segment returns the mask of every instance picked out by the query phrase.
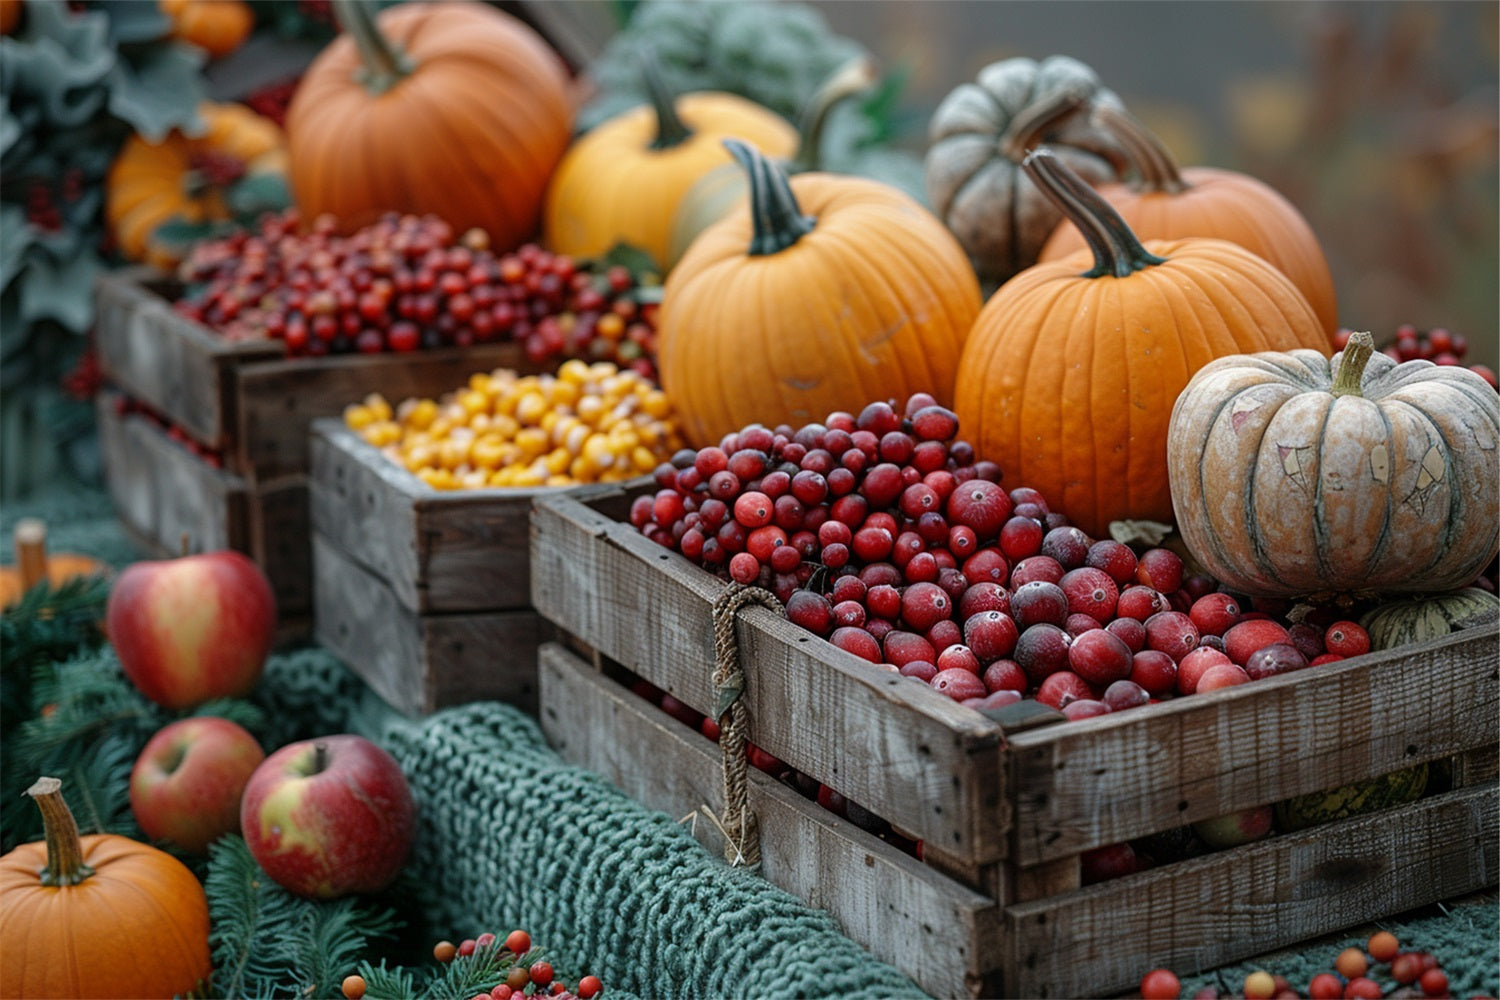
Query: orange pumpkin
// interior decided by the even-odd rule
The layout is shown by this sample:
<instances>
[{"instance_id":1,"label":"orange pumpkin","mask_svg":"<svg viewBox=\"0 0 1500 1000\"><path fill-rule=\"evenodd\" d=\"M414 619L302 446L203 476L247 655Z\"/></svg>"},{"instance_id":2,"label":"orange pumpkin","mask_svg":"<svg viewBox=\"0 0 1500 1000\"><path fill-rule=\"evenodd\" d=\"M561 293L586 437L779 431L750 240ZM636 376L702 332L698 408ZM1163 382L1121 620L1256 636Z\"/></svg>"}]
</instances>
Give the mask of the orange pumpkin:
<instances>
[{"instance_id":1,"label":"orange pumpkin","mask_svg":"<svg viewBox=\"0 0 1500 1000\"><path fill-rule=\"evenodd\" d=\"M1206 570L1234 590L1254 596L1297 597L1320 593L1452 591L1473 581L1500 550L1500 397L1480 376L1459 365L1441 366L1425 361L1396 362L1375 350L1369 333L1357 333L1334 359L1302 351L1224 357L1198 371L1176 402L1169 431L1168 454L1173 498L1184 543Z\"/></svg>"},{"instance_id":2,"label":"orange pumpkin","mask_svg":"<svg viewBox=\"0 0 1500 1000\"><path fill-rule=\"evenodd\" d=\"M46 550L46 528L42 521L31 518L24 518L17 522L14 531L14 545L16 565L0 567L0 608L9 607L27 593L32 587L45 580L51 587L56 588L77 577L107 575L112 570L105 564L87 556L69 553L61 553L49 556Z\"/></svg>"},{"instance_id":3,"label":"orange pumpkin","mask_svg":"<svg viewBox=\"0 0 1500 1000\"><path fill-rule=\"evenodd\" d=\"M545 240L551 250L577 257L599 257L621 242L647 252L664 270L671 259L672 227L680 204L700 178L731 161L720 142L730 137L752 144L777 159L791 156L798 146L798 131L780 115L737 95L723 92L700 92L673 98L652 64L648 63L645 72L652 101L601 123L575 143L562 162L546 197Z\"/></svg>"},{"instance_id":4,"label":"orange pumpkin","mask_svg":"<svg viewBox=\"0 0 1500 1000\"><path fill-rule=\"evenodd\" d=\"M1308 222L1284 196L1258 179L1234 171L1205 167L1178 168L1170 152L1140 121L1119 107L1099 106L1091 117L1119 140L1138 175L1132 184L1108 183L1097 188L1140 239L1177 239L1196 236L1224 239L1249 249L1287 274L1313 308L1330 337L1338 327L1337 302L1333 279L1323 251ZM1057 260L1085 248L1084 238L1074 226L1058 225L1040 252L1039 261Z\"/></svg>"},{"instance_id":5,"label":"orange pumpkin","mask_svg":"<svg viewBox=\"0 0 1500 1000\"><path fill-rule=\"evenodd\" d=\"M724 141L750 177L750 199L700 234L668 277L659 314L658 362L663 388L672 401L685 437L700 448L750 423L804 425L840 409L857 412L872 400L904 399L921 390L949 403L964 338L981 305L978 281L960 245L939 220L904 192L873 180L811 172L789 179L780 167L743 142Z\"/></svg>"},{"instance_id":6,"label":"orange pumpkin","mask_svg":"<svg viewBox=\"0 0 1500 1000\"><path fill-rule=\"evenodd\" d=\"M1110 522L1122 519L1170 521L1172 514L1166 463L1167 428L1173 404L1193 373L1215 358L1248 351L1308 348L1328 355L1330 341L1306 300L1283 274L1244 248L1223 240L1189 239L1141 243L1104 200L1045 146L1024 159L1026 173L1087 236L1093 252L1032 266L1007 282L989 300L970 333L959 367L955 409L979 456L999 463L1009 486L1033 486L1089 535L1105 538Z\"/></svg>"},{"instance_id":7,"label":"orange pumpkin","mask_svg":"<svg viewBox=\"0 0 1500 1000\"><path fill-rule=\"evenodd\" d=\"M186 994L211 976L208 905L203 887L188 868L165 852L122 836L103 834L82 837L62 796L58 779L42 777L28 791L43 813L46 840L23 845L0 858L0 998L159 998Z\"/></svg>"},{"instance_id":8,"label":"orange pumpkin","mask_svg":"<svg viewBox=\"0 0 1500 1000\"><path fill-rule=\"evenodd\" d=\"M174 37L203 49L213 58L225 56L239 48L249 36L255 24L255 14L249 5L241 0L158 0L158 7L172 20Z\"/></svg>"},{"instance_id":9,"label":"orange pumpkin","mask_svg":"<svg viewBox=\"0 0 1500 1000\"><path fill-rule=\"evenodd\" d=\"M170 270L181 258L182 248L156 237L157 229L173 219L192 224L228 220L235 214L227 198L228 187L243 177L265 174L285 174L286 156L283 133L275 123L240 104L204 102L198 109L206 128L201 136L191 138L175 130L157 143L135 134L124 143L111 168L106 181L105 219L123 256Z\"/></svg>"},{"instance_id":10,"label":"orange pumpkin","mask_svg":"<svg viewBox=\"0 0 1500 1000\"><path fill-rule=\"evenodd\" d=\"M12 35L18 27L21 19L23 8L23 0L0 0L0 35Z\"/></svg>"},{"instance_id":11,"label":"orange pumpkin","mask_svg":"<svg viewBox=\"0 0 1500 1000\"><path fill-rule=\"evenodd\" d=\"M570 141L574 111L566 68L560 57L525 23L487 4L463 1L400 4L372 17L364 4L342 0L334 5L345 33L327 46L308 68L289 107L286 122L293 196L305 219L331 213L345 233L367 225L388 212L437 215L457 229L483 228L497 251L512 249L536 234L546 185Z\"/></svg>"}]
</instances>

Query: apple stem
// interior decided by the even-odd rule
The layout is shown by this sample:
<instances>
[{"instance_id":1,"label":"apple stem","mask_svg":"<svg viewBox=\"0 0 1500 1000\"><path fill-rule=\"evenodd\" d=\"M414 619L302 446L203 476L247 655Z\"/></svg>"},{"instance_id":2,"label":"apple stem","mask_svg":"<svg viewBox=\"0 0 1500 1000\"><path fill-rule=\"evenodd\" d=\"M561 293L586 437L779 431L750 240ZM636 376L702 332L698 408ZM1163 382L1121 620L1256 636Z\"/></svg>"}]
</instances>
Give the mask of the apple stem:
<instances>
[{"instance_id":1,"label":"apple stem","mask_svg":"<svg viewBox=\"0 0 1500 1000\"><path fill-rule=\"evenodd\" d=\"M49 886L74 886L95 873L93 868L85 864L79 831L74 817L61 794L61 781L53 777L40 777L26 792L36 803L43 817L48 862L38 873L42 884Z\"/></svg>"},{"instance_id":2,"label":"apple stem","mask_svg":"<svg viewBox=\"0 0 1500 1000\"><path fill-rule=\"evenodd\" d=\"M189 532L183 531L180 536L180 555L185 558L191 554L190 541Z\"/></svg>"},{"instance_id":3,"label":"apple stem","mask_svg":"<svg viewBox=\"0 0 1500 1000\"><path fill-rule=\"evenodd\" d=\"M326 769L327 765L327 743L319 742L314 745L314 753L312 773L315 774L319 773Z\"/></svg>"}]
</instances>

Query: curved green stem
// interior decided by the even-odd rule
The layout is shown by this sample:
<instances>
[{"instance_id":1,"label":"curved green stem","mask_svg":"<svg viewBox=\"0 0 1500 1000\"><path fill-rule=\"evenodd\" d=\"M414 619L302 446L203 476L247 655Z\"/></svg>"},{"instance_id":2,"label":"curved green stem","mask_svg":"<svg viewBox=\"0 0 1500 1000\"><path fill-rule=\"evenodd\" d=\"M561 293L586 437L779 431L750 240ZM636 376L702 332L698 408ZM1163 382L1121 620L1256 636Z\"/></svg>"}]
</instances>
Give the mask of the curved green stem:
<instances>
[{"instance_id":1,"label":"curved green stem","mask_svg":"<svg viewBox=\"0 0 1500 1000\"><path fill-rule=\"evenodd\" d=\"M1189 185L1184 181L1174 157L1157 136L1138 119L1123 108L1100 104L1092 113L1093 119L1120 143L1138 174L1137 189L1149 193L1178 193L1188 189Z\"/></svg>"},{"instance_id":2,"label":"curved green stem","mask_svg":"<svg viewBox=\"0 0 1500 1000\"><path fill-rule=\"evenodd\" d=\"M845 63L822 83L803 110L798 123L799 143L797 152L789 164L789 171L794 173L820 169L823 132L830 113L841 102L869 88L879 79L873 61L865 56L858 56Z\"/></svg>"},{"instance_id":3,"label":"curved green stem","mask_svg":"<svg viewBox=\"0 0 1500 1000\"><path fill-rule=\"evenodd\" d=\"M389 41L380 31L374 14L366 0L332 0L331 6L338 24L351 38L359 51L363 65L359 75L360 82L374 95L386 92L415 70L415 64L400 48Z\"/></svg>"},{"instance_id":4,"label":"curved green stem","mask_svg":"<svg viewBox=\"0 0 1500 1000\"><path fill-rule=\"evenodd\" d=\"M1374 352L1373 336L1368 332L1358 332L1352 334L1342 352L1339 366L1332 383L1331 394L1336 397L1347 396L1362 396L1361 383L1367 365Z\"/></svg>"},{"instance_id":5,"label":"curved green stem","mask_svg":"<svg viewBox=\"0 0 1500 1000\"><path fill-rule=\"evenodd\" d=\"M1048 148L1041 147L1028 154L1022 162L1023 170L1041 191L1083 235L1094 255L1095 265L1084 277L1125 276L1166 260L1147 251L1113 207Z\"/></svg>"},{"instance_id":6,"label":"curved green stem","mask_svg":"<svg viewBox=\"0 0 1500 1000\"><path fill-rule=\"evenodd\" d=\"M725 139L722 144L747 172L754 231L748 251L749 256L771 255L787 249L816 227L816 218L802 214L793 194L786 172L752 146L737 139Z\"/></svg>"},{"instance_id":7,"label":"curved green stem","mask_svg":"<svg viewBox=\"0 0 1500 1000\"><path fill-rule=\"evenodd\" d=\"M60 780L50 777L40 777L25 793L34 800L42 814L48 863L38 873L42 884L49 886L67 886L76 885L95 873L84 861L80 835L75 819L62 796Z\"/></svg>"},{"instance_id":8,"label":"curved green stem","mask_svg":"<svg viewBox=\"0 0 1500 1000\"><path fill-rule=\"evenodd\" d=\"M663 80L656 59L648 49L641 52L642 73L652 105L657 117L657 135L649 147L654 150L663 150L673 148L691 137L694 133L681 119L676 110L674 95Z\"/></svg>"},{"instance_id":9,"label":"curved green stem","mask_svg":"<svg viewBox=\"0 0 1500 1000\"><path fill-rule=\"evenodd\" d=\"M1028 106L1011 119L998 141L1000 152L1015 163L1021 161L1029 151L1043 141L1046 133L1077 113L1087 105L1090 97L1089 88L1081 83L1060 88L1046 98Z\"/></svg>"}]
</instances>

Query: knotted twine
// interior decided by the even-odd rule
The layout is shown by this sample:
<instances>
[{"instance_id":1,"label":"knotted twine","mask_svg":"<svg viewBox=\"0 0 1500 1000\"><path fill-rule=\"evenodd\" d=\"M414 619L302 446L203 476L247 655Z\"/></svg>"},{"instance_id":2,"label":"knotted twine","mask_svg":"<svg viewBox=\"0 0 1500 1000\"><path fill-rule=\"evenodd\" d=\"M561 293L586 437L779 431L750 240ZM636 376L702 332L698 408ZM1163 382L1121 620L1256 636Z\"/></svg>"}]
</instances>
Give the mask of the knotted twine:
<instances>
[{"instance_id":1,"label":"knotted twine","mask_svg":"<svg viewBox=\"0 0 1500 1000\"><path fill-rule=\"evenodd\" d=\"M725 859L733 867L757 868L760 863L758 820L748 805L746 742L749 722L747 709L742 698L745 685L735 626L737 614L743 608L755 603L781 613L784 607L773 594L762 588L732 582L713 604L712 611L715 639L715 664L713 678L716 695L715 717L720 727L724 813L721 824L726 840Z\"/></svg>"}]
</instances>

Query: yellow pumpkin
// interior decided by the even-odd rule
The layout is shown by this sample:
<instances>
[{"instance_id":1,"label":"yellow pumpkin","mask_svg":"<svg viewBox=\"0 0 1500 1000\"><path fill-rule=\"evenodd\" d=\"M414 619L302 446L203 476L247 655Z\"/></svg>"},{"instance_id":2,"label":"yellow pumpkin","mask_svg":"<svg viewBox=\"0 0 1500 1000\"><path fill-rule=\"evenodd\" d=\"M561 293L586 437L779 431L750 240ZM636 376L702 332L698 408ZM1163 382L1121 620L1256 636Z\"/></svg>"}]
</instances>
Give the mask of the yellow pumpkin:
<instances>
[{"instance_id":1,"label":"yellow pumpkin","mask_svg":"<svg viewBox=\"0 0 1500 1000\"><path fill-rule=\"evenodd\" d=\"M621 242L647 252L663 269L669 261L673 222L681 200L702 176L731 160L720 142L731 137L756 146L770 157L789 158L799 146L797 130L781 116L736 94L700 91L673 99L652 67L646 73L653 102L634 108L601 124L575 142L562 159L548 190L544 216L545 241L551 250L580 258L600 256Z\"/></svg>"},{"instance_id":2,"label":"yellow pumpkin","mask_svg":"<svg viewBox=\"0 0 1500 1000\"><path fill-rule=\"evenodd\" d=\"M286 174L286 156L283 132L274 122L239 104L205 102L198 109L205 126L201 136L189 137L176 129L157 143L136 134L127 140L112 166L106 182L105 219L123 257L168 268L176 265L180 250L153 237L159 227L173 219L193 224L231 219L234 213L226 199L227 186L242 177L261 174Z\"/></svg>"}]
</instances>

